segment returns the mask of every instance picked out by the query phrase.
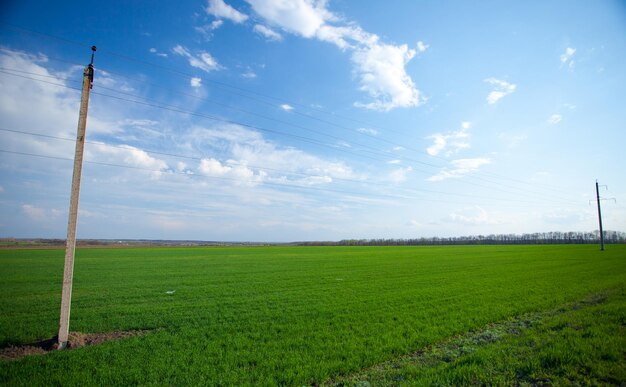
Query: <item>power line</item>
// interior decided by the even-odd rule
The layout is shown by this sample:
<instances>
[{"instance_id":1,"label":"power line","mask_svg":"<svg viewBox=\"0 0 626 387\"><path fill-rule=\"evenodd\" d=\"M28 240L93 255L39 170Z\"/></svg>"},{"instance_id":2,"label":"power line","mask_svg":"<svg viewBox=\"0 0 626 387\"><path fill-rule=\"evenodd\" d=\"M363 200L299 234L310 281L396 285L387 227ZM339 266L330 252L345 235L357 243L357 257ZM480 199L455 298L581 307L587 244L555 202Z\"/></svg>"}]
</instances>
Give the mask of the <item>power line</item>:
<instances>
[{"instance_id":1,"label":"power line","mask_svg":"<svg viewBox=\"0 0 626 387\"><path fill-rule=\"evenodd\" d=\"M255 97L251 97L245 93L252 94L278 102L285 102L285 99L235 86L224 82L208 79L205 80L208 82L229 89L237 91L236 95L241 96L275 107L275 103L271 103ZM111 50L104 49L103 53L131 62L139 63L161 69L184 77L187 79L194 78L193 74L182 71L137 58ZM65 38L15 25L4 21L0 21L5 27L15 31L28 33L74 45L81 47L91 47L91 45ZM486 182L495 183L487 179L481 178L478 176L489 176L527 186L532 184L521 180L498 174L481 171L474 171L473 173L475 178ZM364 121L342 116L322 109L318 109L291 101L287 101L290 105L299 106L332 116L360 123L380 129L380 126L371 124ZM297 111L291 112L297 114L348 130L358 132L358 130L350 128ZM543 185L541 188L555 192L566 192L559 188ZM366 133L360 133L362 134L390 144L397 144L382 138L370 135ZM450 161L439 156L427 155L447 163ZM427 154L423 151L401 145L406 148L417 152L421 154ZM433 165L417 160L410 161L428 165ZM385 128L385 130L402 134L389 128ZM533 192L538 195L545 195L536 191ZM441 166L433 166L437 168L441 168Z\"/></svg>"},{"instance_id":2,"label":"power line","mask_svg":"<svg viewBox=\"0 0 626 387\"><path fill-rule=\"evenodd\" d=\"M278 135L294 138L303 142L332 149L338 151L356 156L384 162L386 160L364 155L344 149L340 148L306 137L260 127L236 121L202 113L185 110L173 105L167 105L157 104L130 99L97 92L91 92L93 94L151 107L194 116L205 118L212 120L241 126ZM12 73L5 70L0 70L1 73L45 83L61 87L77 90L79 89L64 84L56 83ZM422 162L418 160L410 159L392 154L391 156L417 163L434 168L442 168L439 166ZM502 186L503 184L479 177L474 176L475 179ZM498 188L488 187L491 189L495 189L508 194L518 194L518 192L509 191L498 187ZM488 188L482 185L463 180L456 180L463 183L480 187ZM543 194L536 191L525 190L527 192L544 197ZM150 99L130 94L135 98L150 101L155 101ZM426 174L430 174L430 172L418 169L413 170ZM107 89L123 94L128 94L108 88ZM364 152L380 155L374 152L361 150ZM334 137L344 141L345 139ZM10 71L15 71L11 68ZM324 135L324 133L317 133ZM35 75L40 76L40 74Z\"/></svg>"},{"instance_id":3,"label":"power line","mask_svg":"<svg viewBox=\"0 0 626 387\"><path fill-rule=\"evenodd\" d=\"M430 193L442 195L464 197L478 199L511 202L512 198L486 197L482 196L425 189L418 189L402 188L403 191L421 194ZM86 143L96 145L126 150L135 149L143 151L150 154L154 154L172 157L201 161L205 158L194 156L184 155L147 150L134 147L109 144L91 141L85 141ZM273 168L251 165L246 163L234 162L229 162L228 165L237 165L261 171L269 171L282 173L290 175L295 175L316 178L323 178L324 176L317 174L310 174L301 172L287 171ZM0 131L60 140L73 142L75 139L57 136L14 130L0 127ZM376 186L389 188L389 184L378 182L331 177L332 181L337 181ZM121 167L131 167L114 164L103 163L92 161L88 163ZM521 200L514 200L518 203L524 203L533 204L536 202ZM146 169L153 172L164 172L160 170ZM187 171L181 173L187 175ZM51 159L56 157L49 156ZM39 154L38 157L44 157Z\"/></svg>"},{"instance_id":4,"label":"power line","mask_svg":"<svg viewBox=\"0 0 626 387\"><path fill-rule=\"evenodd\" d=\"M172 175L180 175L188 177L247 183L254 185L262 185L289 188L304 190L326 192L358 197L364 199L371 199L371 197L389 199L413 200L418 199L422 201L450 204L475 205L475 202L465 202L433 199L420 197L418 198L407 196L369 193L314 187L279 183L246 179L242 179L220 176L212 176L184 171L162 170L151 168L142 167L86 160L84 163L89 164L108 167L113 167ZM11 154L64 161L70 162L74 159L55 156L44 155L26 152L22 152L0 149L0 153ZM540 207L540 205L524 206L518 206L509 204L508 207L514 207L533 208Z\"/></svg>"},{"instance_id":5,"label":"power line","mask_svg":"<svg viewBox=\"0 0 626 387\"><path fill-rule=\"evenodd\" d=\"M295 110L289 113L299 115L325 123L345 130L399 147L449 163L448 159L435 155L431 155L424 151L377 136L360 131L356 129L337 124L327 120L317 118L317 117ZM171 91L175 93L228 108L233 110L260 117L266 119L311 131L312 130L300 125L266 116L212 100L187 93L181 92L172 88L156 84L151 82L142 81L140 82ZM494 173L479 171L475 171L474 175L490 176L519 184L528 185L532 185L525 181ZM418 160L397 155L387 151L379 151L379 152L408 161L437 168L442 168L442 165L437 165ZM568 192L561 189L548 186L544 184L539 188L544 188L556 192ZM349 140L335 136L331 137L361 146L366 146ZM272 107L276 107L275 103L269 103L265 101L252 98L254 100ZM127 78L125 75L108 70L105 71ZM403 133L385 128L385 131L391 131L399 134ZM249 97L243 94L235 93L239 96ZM478 178L489 183L493 181ZM289 104L299 105L288 100ZM539 195L543 195L543 193L534 192ZM319 133L323 135L330 136L325 133ZM99 86L101 88L110 89L105 87ZM280 101L278 98L273 99ZM375 149L371 147L368 148Z\"/></svg>"},{"instance_id":6,"label":"power line","mask_svg":"<svg viewBox=\"0 0 626 387\"><path fill-rule=\"evenodd\" d=\"M367 196L373 196L382 198L397 199L408 199L410 198L398 195L377 194L357 192L324 188L295 185L245 179L241 179L228 177L199 174L188 171L184 171L162 170L151 168L133 166L93 161L84 161L85 163L103 166L123 168L128 169L162 173L174 175L181 175L189 177L200 177L204 178L255 184L290 188L335 193L353 195L364 197ZM66 161L73 161L73 159L55 156L50 156L26 152L22 152L0 149L0 153L4 153L42 158Z\"/></svg>"},{"instance_id":7,"label":"power line","mask_svg":"<svg viewBox=\"0 0 626 387\"><path fill-rule=\"evenodd\" d=\"M189 73L151 62L140 59L124 54L112 50L100 49L101 54L107 54L124 60L157 68L182 76L188 80L196 76L193 74ZM7 28L20 32L24 32L42 37L51 39L81 47L92 47L89 44L30 29L15 25L4 21L0 21ZM207 82L244 93L252 94L279 102L283 102L286 100L267 94L258 92L228 84L228 83L207 79ZM313 110L321 113L370 126L378 128L378 126L364 121L344 116L318 108L316 108L295 102L289 101L290 104ZM259 99L258 102L268 103ZM253 98L244 94L245 97Z\"/></svg>"},{"instance_id":8,"label":"power line","mask_svg":"<svg viewBox=\"0 0 626 387\"><path fill-rule=\"evenodd\" d=\"M366 152L378 155L386 155L397 158L402 157L394 154L387 151L383 151L369 145L361 144L345 138L332 135L319 131L297 124L256 113L204 98L192 95L188 93L176 92L178 94L194 98L248 114L290 126L341 141L350 144L373 150ZM138 99L160 103L159 101L134 94L125 92L112 88L100 85L96 84L101 89L112 91L122 95L133 97ZM57 77L48 75L43 75L25 71L0 67L1 72L12 75L11 72L16 72L18 73L57 79L68 80L68 78ZM403 158L409 161L440 169L443 166L439 166L413 159L409 159ZM173 105L160 105L161 108L170 107L178 108ZM400 145L383 139L382 139L379 139L394 145ZM116 98L116 97L100 93L93 93ZM263 129L256 127L256 129L263 130ZM27 79L33 78L23 77ZM212 115L210 119L214 119ZM237 122L241 125L243 123ZM351 130L349 128L344 129ZM374 136L369 136L374 138Z\"/></svg>"}]
</instances>

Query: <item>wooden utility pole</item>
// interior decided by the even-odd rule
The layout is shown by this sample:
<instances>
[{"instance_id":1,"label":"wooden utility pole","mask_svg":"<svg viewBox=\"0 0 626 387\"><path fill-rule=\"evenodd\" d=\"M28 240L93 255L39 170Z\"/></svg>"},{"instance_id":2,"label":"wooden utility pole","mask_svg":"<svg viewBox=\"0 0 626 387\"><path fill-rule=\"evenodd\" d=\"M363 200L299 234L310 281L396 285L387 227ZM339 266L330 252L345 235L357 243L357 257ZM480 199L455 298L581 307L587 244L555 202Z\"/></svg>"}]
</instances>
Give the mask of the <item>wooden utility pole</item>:
<instances>
[{"instance_id":1,"label":"wooden utility pole","mask_svg":"<svg viewBox=\"0 0 626 387\"><path fill-rule=\"evenodd\" d=\"M94 69L93 64L96 47L92 45L92 50L91 63L84 70L80 108L76 142L74 164L72 181L68 227L65 256L60 319L58 338L58 349L64 349L67 345L69 334L69 326L73 273L76 239L76 233L81 176L86 127L87 116L90 92L92 86L94 74Z\"/></svg>"}]
</instances>

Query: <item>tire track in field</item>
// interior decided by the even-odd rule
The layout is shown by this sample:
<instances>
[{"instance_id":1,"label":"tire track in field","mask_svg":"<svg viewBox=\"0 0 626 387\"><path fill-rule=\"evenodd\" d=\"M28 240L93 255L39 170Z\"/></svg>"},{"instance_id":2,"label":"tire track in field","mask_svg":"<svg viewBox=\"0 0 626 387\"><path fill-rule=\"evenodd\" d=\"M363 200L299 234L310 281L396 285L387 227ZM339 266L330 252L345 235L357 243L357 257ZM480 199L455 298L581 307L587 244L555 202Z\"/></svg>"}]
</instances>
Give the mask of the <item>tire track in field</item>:
<instances>
[{"instance_id":1,"label":"tire track in field","mask_svg":"<svg viewBox=\"0 0 626 387\"><path fill-rule=\"evenodd\" d=\"M476 351L479 347L487 345L509 336L518 335L524 331L535 326L546 318L555 317L570 311L604 303L608 297L617 292L617 289L611 289L589 295L581 300L565 304L557 308L515 316L508 319L492 323L475 330L472 330L462 334L450 337L442 341L420 349L412 353L378 364L365 368L355 373L336 376L326 381L321 385L328 386L370 386L370 380L383 381L393 384L398 384L402 382L401 370L408 366L431 367L441 362L451 363L463 356Z\"/></svg>"}]
</instances>

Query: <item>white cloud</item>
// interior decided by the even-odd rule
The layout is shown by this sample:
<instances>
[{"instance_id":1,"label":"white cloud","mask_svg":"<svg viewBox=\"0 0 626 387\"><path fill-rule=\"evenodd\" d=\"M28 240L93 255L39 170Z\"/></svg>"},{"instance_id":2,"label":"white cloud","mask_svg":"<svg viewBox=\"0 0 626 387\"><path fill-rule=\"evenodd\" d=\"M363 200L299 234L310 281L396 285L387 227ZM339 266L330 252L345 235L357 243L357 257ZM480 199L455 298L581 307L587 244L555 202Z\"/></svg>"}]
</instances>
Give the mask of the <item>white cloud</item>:
<instances>
[{"instance_id":1,"label":"white cloud","mask_svg":"<svg viewBox=\"0 0 626 387\"><path fill-rule=\"evenodd\" d=\"M180 172L185 172L187 169L187 164L181 161L180 161L176 163L176 170Z\"/></svg>"},{"instance_id":2,"label":"white cloud","mask_svg":"<svg viewBox=\"0 0 626 387\"><path fill-rule=\"evenodd\" d=\"M588 211L584 211L567 209L559 209L555 210L552 210L542 215L542 219L549 223L563 225L568 225L571 227L580 223L594 218L594 215Z\"/></svg>"},{"instance_id":3,"label":"white cloud","mask_svg":"<svg viewBox=\"0 0 626 387\"><path fill-rule=\"evenodd\" d=\"M150 48L149 51L151 53L157 55L155 56L163 57L167 57L169 56L165 53L160 52L155 48Z\"/></svg>"},{"instance_id":4,"label":"white cloud","mask_svg":"<svg viewBox=\"0 0 626 387\"><path fill-rule=\"evenodd\" d=\"M357 50L352 54L352 60L356 65L355 73L360 77L360 90L367 92L375 101L368 103L357 103L356 106L364 107L372 110L389 111L394 108L417 106L420 102L420 95L411 78L405 71L405 66L415 55L415 50L408 49L407 45L396 46L385 44L375 44L366 48Z\"/></svg>"},{"instance_id":5,"label":"white cloud","mask_svg":"<svg viewBox=\"0 0 626 387\"><path fill-rule=\"evenodd\" d=\"M305 185L309 186L323 184L327 184L332 182L333 180L331 177L327 176L309 176L299 180L299 183Z\"/></svg>"},{"instance_id":6,"label":"white cloud","mask_svg":"<svg viewBox=\"0 0 626 387\"><path fill-rule=\"evenodd\" d=\"M23 204L21 207L23 213L31 220L41 223L45 223L58 218L64 213L57 209L48 209L37 207L31 204Z\"/></svg>"},{"instance_id":7,"label":"white cloud","mask_svg":"<svg viewBox=\"0 0 626 387\"><path fill-rule=\"evenodd\" d=\"M451 178L458 178L477 170L482 166L491 163L490 159L486 158L475 158L471 159L459 159L450 161L451 167L447 167L442 169L438 174L432 176L427 179L429 181L440 181Z\"/></svg>"},{"instance_id":8,"label":"white cloud","mask_svg":"<svg viewBox=\"0 0 626 387\"><path fill-rule=\"evenodd\" d=\"M555 125L562 121L562 115L558 114L553 114L548 118L547 122L552 125Z\"/></svg>"},{"instance_id":9,"label":"white cloud","mask_svg":"<svg viewBox=\"0 0 626 387\"><path fill-rule=\"evenodd\" d=\"M213 35L213 31L217 30L219 28L223 25L223 20L219 19L217 19L208 24L203 25L194 27L194 30L202 35L206 41L208 41L212 39Z\"/></svg>"},{"instance_id":10,"label":"white cloud","mask_svg":"<svg viewBox=\"0 0 626 387\"><path fill-rule=\"evenodd\" d=\"M487 102L490 104L494 104L503 97L512 93L517 89L517 85L509 83L505 81L496 79L492 77L484 80L495 88L487 97Z\"/></svg>"},{"instance_id":11,"label":"white cloud","mask_svg":"<svg viewBox=\"0 0 626 387\"><path fill-rule=\"evenodd\" d=\"M279 41L283 39L282 35L269 28L265 26L260 24L256 24L253 29L254 31L255 32L264 37L268 40L273 41Z\"/></svg>"},{"instance_id":12,"label":"white cloud","mask_svg":"<svg viewBox=\"0 0 626 387\"><path fill-rule=\"evenodd\" d=\"M251 170L261 166L268 169L258 168L272 174L266 179L282 181L280 177L285 173L299 173L316 176L343 179L360 179L349 166L342 162L326 160L297 149L289 148L281 148L266 139L258 132L246 129L237 125L221 125L212 129L202 128L197 128L189 134L189 141L194 143L196 148L205 149L222 150L220 158L230 160L225 164L207 161L205 168L212 167L217 171L226 167L245 166ZM294 178L284 178L290 181L295 181ZM315 180L308 180L308 184Z\"/></svg>"},{"instance_id":13,"label":"white cloud","mask_svg":"<svg viewBox=\"0 0 626 387\"><path fill-rule=\"evenodd\" d=\"M215 30L222 26L223 25L223 21L221 20L214 20L209 26L211 30Z\"/></svg>"},{"instance_id":14,"label":"white cloud","mask_svg":"<svg viewBox=\"0 0 626 387\"><path fill-rule=\"evenodd\" d=\"M241 74L241 75L243 78L252 79L257 77L257 75L253 70L249 69L247 71Z\"/></svg>"},{"instance_id":15,"label":"white cloud","mask_svg":"<svg viewBox=\"0 0 626 387\"><path fill-rule=\"evenodd\" d=\"M465 122L462 122L461 127L464 129L469 129L471 126L471 122L467 121L463 121Z\"/></svg>"},{"instance_id":16,"label":"white cloud","mask_svg":"<svg viewBox=\"0 0 626 387\"><path fill-rule=\"evenodd\" d=\"M134 88L125 80L122 78L116 77L104 70L98 70L98 76L94 80L94 85L100 85L105 87L118 89L123 92L133 92Z\"/></svg>"},{"instance_id":17,"label":"white cloud","mask_svg":"<svg viewBox=\"0 0 626 387\"><path fill-rule=\"evenodd\" d=\"M285 111L290 111L294 109L291 105L287 104L282 104L281 103L280 108Z\"/></svg>"},{"instance_id":18,"label":"white cloud","mask_svg":"<svg viewBox=\"0 0 626 387\"><path fill-rule=\"evenodd\" d=\"M369 33L363 30L358 26L354 24L339 26L324 24L318 30L315 37L320 40L335 44L337 46L343 51L356 49L375 45L379 43L379 37L375 34Z\"/></svg>"},{"instance_id":19,"label":"white cloud","mask_svg":"<svg viewBox=\"0 0 626 387\"><path fill-rule=\"evenodd\" d=\"M248 19L248 16L238 11L226 3L222 0L209 0L206 10L207 13L214 16L218 18L222 18L230 20L236 23L242 23Z\"/></svg>"},{"instance_id":20,"label":"white cloud","mask_svg":"<svg viewBox=\"0 0 626 387\"><path fill-rule=\"evenodd\" d=\"M180 45L177 45L171 50L175 53L188 59L189 63L192 67L198 68L204 71L208 72L221 69L222 68L214 58L208 53L204 51L200 51L198 56L192 55L188 49Z\"/></svg>"},{"instance_id":21,"label":"white cloud","mask_svg":"<svg viewBox=\"0 0 626 387\"><path fill-rule=\"evenodd\" d=\"M407 180L407 174L413 170L413 168L409 166L410 167L396 169L389 174L389 180L395 183L399 183L403 182Z\"/></svg>"},{"instance_id":22,"label":"white cloud","mask_svg":"<svg viewBox=\"0 0 626 387\"><path fill-rule=\"evenodd\" d=\"M417 51L421 53L426 51L430 46L421 41L418 41L417 44Z\"/></svg>"},{"instance_id":23,"label":"white cloud","mask_svg":"<svg viewBox=\"0 0 626 387\"><path fill-rule=\"evenodd\" d=\"M378 131L374 129L368 128L358 128L357 131L361 133L374 136L378 135Z\"/></svg>"},{"instance_id":24,"label":"white cloud","mask_svg":"<svg viewBox=\"0 0 626 387\"><path fill-rule=\"evenodd\" d=\"M412 219L406 224L413 227L418 228L422 227L422 223L416 220Z\"/></svg>"},{"instance_id":25,"label":"white cloud","mask_svg":"<svg viewBox=\"0 0 626 387\"><path fill-rule=\"evenodd\" d=\"M479 206L471 206L452 213L444 220L455 223L459 223L467 225L476 225L495 224L499 224L500 222L496 220L491 219L486 210Z\"/></svg>"},{"instance_id":26,"label":"white cloud","mask_svg":"<svg viewBox=\"0 0 626 387\"><path fill-rule=\"evenodd\" d=\"M387 111L400 107L417 107L422 101L419 91L411 78L406 72L405 66L416 54L416 49L409 49L406 44L396 45L380 43L377 35L364 31L354 23L345 23L326 8L327 0L300 0L286 1L280 0L248 0L254 11L271 25L278 26L287 32L307 38L322 40L333 44L344 51L349 50L354 67L352 72L359 78L359 89L369 95L373 101L369 102L356 102L355 106L378 111ZM428 47L422 43L417 49Z\"/></svg>"},{"instance_id":27,"label":"white cloud","mask_svg":"<svg viewBox=\"0 0 626 387\"><path fill-rule=\"evenodd\" d=\"M2 92L0 92L0 116L3 126L9 128L26 128L53 136L72 138L76 136L76 110L80 100L80 94L73 90L53 85L49 83L37 82L28 79L2 74L0 78ZM82 74L83 66L74 66L63 72L54 73L45 68L47 57L39 55L29 55L24 52L0 49L0 68L17 69L46 77L45 81L66 86L65 78ZM53 145L47 139L31 137L18 137L4 133L0 141L6 149L20 149L21 151L58 157L65 157L73 152L72 144L55 141ZM121 131L118 127L91 114L88 125L89 134L111 134ZM113 79L103 74L101 80L114 87L127 88L127 84ZM32 114L32 106L38 106L37 114Z\"/></svg>"},{"instance_id":28,"label":"white cloud","mask_svg":"<svg viewBox=\"0 0 626 387\"><path fill-rule=\"evenodd\" d=\"M576 51L576 49L574 48L568 47L565 52L561 56L560 54L560 59L561 63L567 65L571 68L573 68L575 62L572 58Z\"/></svg>"},{"instance_id":29,"label":"white cloud","mask_svg":"<svg viewBox=\"0 0 626 387\"><path fill-rule=\"evenodd\" d=\"M504 132L502 132L497 136L505 142L509 148L514 148L516 147L524 141L528 139L528 136L525 134L516 134Z\"/></svg>"},{"instance_id":30,"label":"white cloud","mask_svg":"<svg viewBox=\"0 0 626 387\"><path fill-rule=\"evenodd\" d=\"M163 172L170 169L165 161L151 156L143 150L129 145L122 145L118 147L111 147L104 144L92 143L85 151L85 158L89 161L101 162L118 165L123 165L147 170L153 179L159 178Z\"/></svg>"},{"instance_id":31,"label":"white cloud","mask_svg":"<svg viewBox=\"0 0 626 387\"><path fill-rule=\"evenodd\" d=\"M450 156L464 149L470 148L470 145L468 141L469 135L467 131L471 125L469 122L463 122L460 130L443 134L437 133L427 137L428 138L433 140L433 144L426 149L427 153L432 156L436 156L444 151L445 156Z\"/></svg>"},{"instance_id":32,"label":"white cloud","mask_svg":"<svg viewBox=\"0 0 626 387\"><path fill-rule=\"evenodd\" d=\"M234 180L236 185L255 185L265 180L267 174L263 171L259 171L255 175L255 171L243 164L237 164L234 160L230 160L223 164L220 161L213 158L204 159L202 159L198 167L198 171L205 176L225 178Z\"/></svg>"},{"instance_id":33,"label":"white cloud","mask_svg":"<svg viewBox=\"0 0 626 387\"><path fill-rule=\"evenodd\" d=\"M190 86L194 88L198 88L201 87L202 83L202 79L198 77L192 77L190 80Z\"/></svg>"},{"instance_id":34,"label":"white cloud","mask_svg":"<svg viewBox=\"0 0 626 387\"><path fill-rule=\"evenodd\" d=\"M320 1L294 0L290 1L278 0L247 0L257 14L274 24L279 26L289 32L308 38L314 37L318 29L324 24L326 20L333 19L333 15L325 9L326 1Z\"/></svg>"},{"instance_id":35,"label":"white cloud","mask_svg":"<svg viewBox=\"0 0 626 387\"><path fill-rule=\"evenodd\" d=\"M22 205L22 211L24 212L26 216L34 220L42 220L46 217L44 209L36 207L33 205L29 204L26 204Z\"/></svg>"}]
</instances>

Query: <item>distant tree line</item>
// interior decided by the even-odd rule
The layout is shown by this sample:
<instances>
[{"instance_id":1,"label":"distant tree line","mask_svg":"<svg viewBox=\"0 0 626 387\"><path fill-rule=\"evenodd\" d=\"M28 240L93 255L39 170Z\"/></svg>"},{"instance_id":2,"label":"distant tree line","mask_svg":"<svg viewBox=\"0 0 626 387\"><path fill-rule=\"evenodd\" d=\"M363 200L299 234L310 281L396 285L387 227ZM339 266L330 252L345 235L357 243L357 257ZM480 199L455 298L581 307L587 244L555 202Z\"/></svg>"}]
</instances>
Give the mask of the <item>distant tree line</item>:
<instances>
[{"instance_id":1,"label":"distant tree line","mask_svg":"<svg viewBox=\"0 0 626 387\"><path fill-rule=\"evenodd\" d=\"M532 233L522 234L499 234L479 235L452 237L425 237L409 239L353 239L343 240L336 242L299 242L298 245L306 245L310 246L319 245L346 246L408 246L431 245L486 245L559 244L594 244L599 243L599 231L585 232L564 232L555 231L551 232ZM626 243L626 232L614 231L604 231L604 240L605 244L622 244Z\"/></svg>"}]
</instances>

